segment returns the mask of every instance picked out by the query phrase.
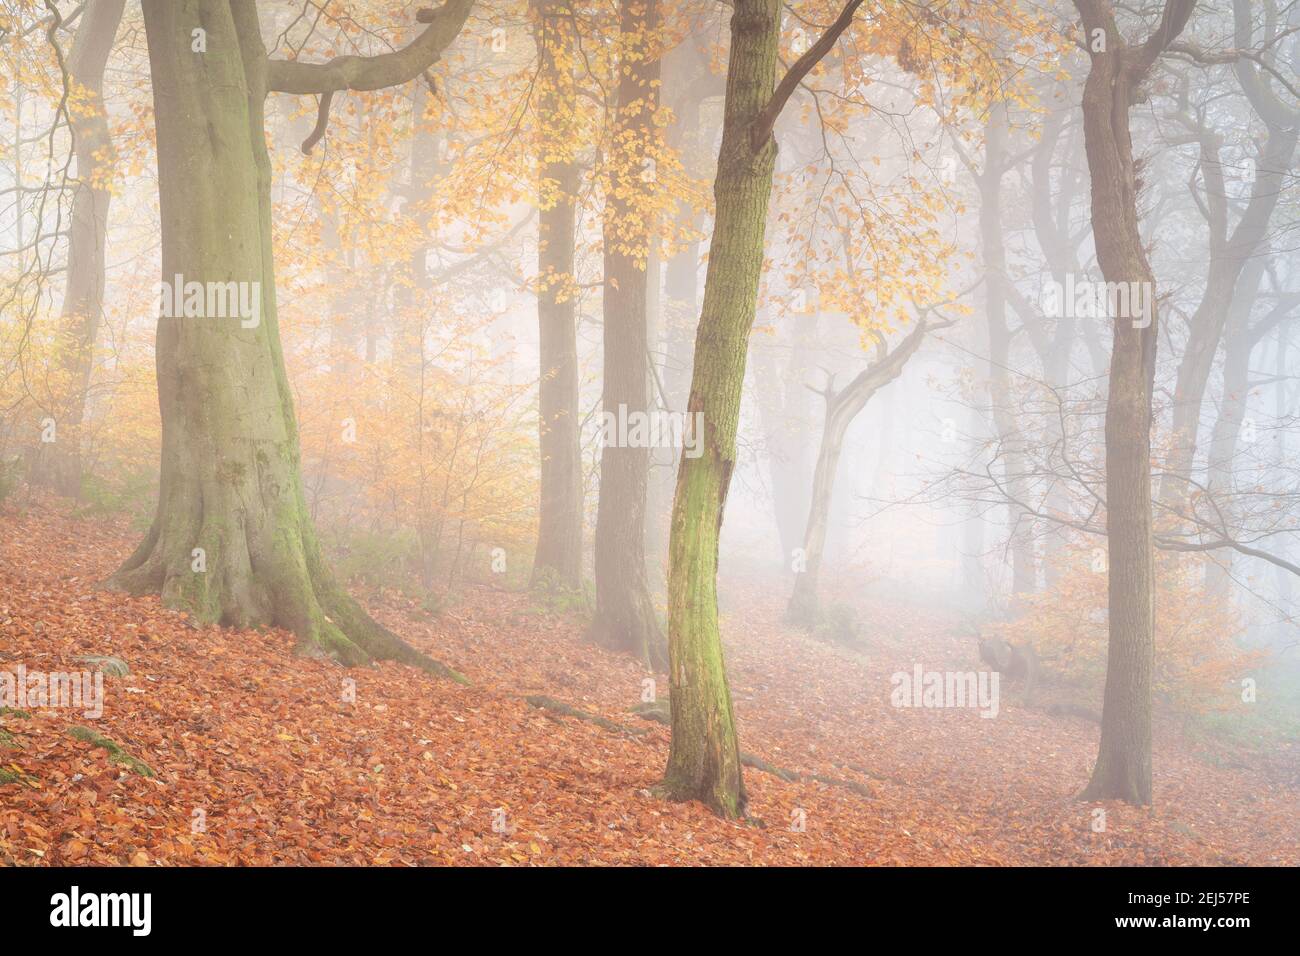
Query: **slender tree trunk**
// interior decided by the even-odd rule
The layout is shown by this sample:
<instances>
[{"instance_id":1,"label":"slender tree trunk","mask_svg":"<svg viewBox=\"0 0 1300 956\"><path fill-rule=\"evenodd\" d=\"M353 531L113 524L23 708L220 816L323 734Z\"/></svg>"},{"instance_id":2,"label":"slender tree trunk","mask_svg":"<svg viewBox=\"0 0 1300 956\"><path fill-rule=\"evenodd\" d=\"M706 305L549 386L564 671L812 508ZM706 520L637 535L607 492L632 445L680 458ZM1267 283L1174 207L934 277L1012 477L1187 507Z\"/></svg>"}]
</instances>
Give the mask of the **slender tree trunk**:
<instances>
[{"instance_id":1,"label":"slender tree trunk","mask_svg":"<svg viewBox=\"0 0 1300 956\"><path fill-rule=\"evenodd\" d=\"M63 367L67 379L62 408L56 410L57 440L46 448L47 453L36 458L32 479L71 497L80 495L84 438L81 433L93 365L94 348L103 311L107 225L111 195L109 178L116 159L102 97L103 75L124 8L124 0L102 0L85 9L67 63L69 79L77 84L76 96L89 99L71 111L70 120L78 175L71 207L66 289L61 314L67 338Z\"/></svg>"},{"instance_id":2,"label":"slender tree trunk","mask_svg":"<svg viewBox=\"0 0 1300 956\"><path fill-rule=\"evenodd\" d=\"M1300 111L1282 101L1260 77L1261 69L1254 59L1242 56L1233 61L1233 70L1246 99L1269 131L1255 163L1255 176L1247 201L1235 228L1229 233L1227 226L1228 206L1217 137L1211 132L1202 131L1202 167L1206 184L1206 202L1211 214L1211 258L1204 294L1189 324L1189 335L1178 370L1173 405L1172 442L1160 490L1161 501L1170 507L1183 504L1195 462L1204 396L1242 270L1263 249L1272 216L1293 172L1293 159L1300 137ZM1249 0L1233 0L1234 44L1240 50L1252 49L1255 29ZM1267 46L1277 39L1277 31L1288 26L1284 19L1269 17L1272 34L1264 37Z\"/></svg>"},{"instance_id":3,"label":"slender tree trunk","mask_svg":"<svg viewBox=\"0 0 1300 956\"><path fill-rule=\"evenodd\" d=\"M1116 27L1112 10L1106 0L1075 0L1089 37L1102 30L1105 42L1099 52L1094 46L1083 98L1085 144L1092 187L1091 210L1098 261L1106 282L1141 283L1151 304L1149 323L1115 315L1105 428L1107 509L1109 638L1101 736L1097 760L1085 799L1121 799L1138 805L1152 802L1151 742L1151 679L1154 655L1154 571L1152 525L1150 434L1158 322L1154 300L1154 278L1143 247L1138 218L1136 170L1130 132L1130 109L1140 86L1160 52L1183 30L1195 0L1167 0L1159 28L1141 48L1128 48Z\"/></svg>"},{"instance_id":4,"label":"slender tree trunk","mask_svg":"<svg viewBox=\"0 0 1300 956\"><path fill-rule=\"evenodd\" d=\"M782 365L772 348L756 347L754 380L753 384L763 431L775 522L780 551L778 556L780 567L789 568L796 549L802 547L809 502L808 463L810 446L807 423L813 412L810 402L808 348L809 333L816 330L819 317L814 314L794 320L789 362Z\"/></svg>"},{"instance_id":5,"label":"slender tree trunk","mask_svg":"<svg viewBox=\"0 0 1300 956\"><path fill-rule=\"evenodd\" d=\"M776 151L770 132L756 145L751 130L774 91L781 14L777 0L736 0L733 8L723 131L714 189L716 211L695 353L688 413L703 415L702 455L682 458L674 503L670 543L669 615L672 740L663 788L674 799L698 799L726 818L743 814L747 802L731 700L718 627L716 583L719 535L736 453L736 438L749 335L754 321L763 260L763 245Z\"/></svg>"},{"instance_id":6,"label":"slender tree trunk","mask_svg":"<svg viewBox=\"0 0 1300 956\"><path fill-rule=\"evenodd\" d=\"M1012 387L1010 370L1012 334L1007 321L1007 288L1006 257L1001 214L1001 183L1006 170L1006 108L1000 104L992 108L985 128L986 142L984 170L977 177L980 195L979 221L985 277L985 308L989 334L989 376L992 411L1001 442L1004 479L1009 494L1017 502L1026 500L1024 440L1017 419L1018 404ZM1009 507L1013 594L1030 593L1036 589L1036 571L1030 522L1022 507L1014 502Z\"/></svg>"},{"instance_id":7,"label":"slender tree trunk","mask_svg":"<svg viewBox=\"0 0 1300 956\"><path fill-rule=\"evenodd\" d=\"M540 365L539 401L540 485L538 540L531 580L534 586L558 585L571 591L581 588L583 511L574 274L576 196L579 188L579 169L574 153L578 145L573 127L576 93L572 78L573 37L567 0L535 0L539 75L538 110L539 142L542 158L539 187L538 309Z\"/></svg>"},{"instance_id":8,"label":"slender tree trunk","mask_svg":"<svg viewBox=\"0 0 1300 956\"><path fill-rule=\"evenodd\" d=\"M874 394L900 376L906 364L918 349L926 333L926 326L923 319L892 352L885 352L838 393L828 384L824 393L826 406L822 438L814 473L811 498L803 543L805 570L795 574L793 591L786 612L786 621L809 629L818 622L820 607L818 588L819 571L824 553L836 477L845 435L849 427Z\"/></svg>"},{"instance_id":9,"label":"slender tree trunk","mask_svg":"<svg viewBox=\"0 0 1300 956\"><path fill-rule=\"evenodd\" d=\"M834 486L845 433L852 419L835 407L832 398L827 405L821 441L813 475L811 499L803 542L804 571L795 571L794 584L785 615L786 622L805 628L812 628L818 621L820 611L819 590L819 572L824 551Z\"/></svg>"},{"instance_id":10,"label":"slender tree trunk","mask_svg":"<svg viewBox=\"0 0 1300 956\"><path fill-rule=\"evenodd\" d=\"M1172 443L1160 489L1161 501L1177 506L1187 494L1186 479L1191 476L1196 453L1204 397L1227 321L1238 280L1246 263L1261 251L1273 211L1283 191L1300 130L1300 126L1287 129L1272 128L1257 166L1251 198L1233 234L1211 259L1205 293L1189 323L1189 336L1177 372L1172 415ZM1218 164L1217 154L1211 162ZM1222 172L1216 178L1222 183Z\"/></svg>"},{"instance_id":11,"label":"slender tree trunk","mask_svg":"<svg viewBox=\"0 0 1300 956\"><path fill-rule=\"evenodd\" d=\"M634 422L646 415L648 378L647 275L653 218L654 183L646 177L642 159L655 157L657 141L655 121L661 40L657 0L620 0L620 61L617 114L613 127L613 142L620 145L608 178L604 227L604 370L603 403L606 420L615 423L606 438L618 436L618 421ZM600 484L595 542L596 611L587 636L599 644L637 656L653 667L666 665L666 646L648 590L645 557L645 515L650 449L644 442L628 448L607 441L601 453Z\"/></svg>"},{"instance_id":12,"label":"slender tree trunk","mask_svg":"<svg viewBox=\"0 0 1300 956\"><path fill-rule=\"evenodd\" d=\"M295 632L305 650L323 651L348 664L381 657L401 660L447 676L460 676L422 655L373 621L340 586L324 559L304 499L296 422L279 340L271 240L270 165L265 143L263 106L268 87L266 56L253 0L143 0L154 96L162 234L162 271L166 282L245 283L257 298L258 321L253 325L241 316L159 317L156 353L162 432L161 486L156 515L145 539L110 582L135 593L160 593L167 604L188 610L196 621L243 627L274 624ZM206 31L207 53L191 51L191 32L200 23Z\"/></svg>"}]
</instances>

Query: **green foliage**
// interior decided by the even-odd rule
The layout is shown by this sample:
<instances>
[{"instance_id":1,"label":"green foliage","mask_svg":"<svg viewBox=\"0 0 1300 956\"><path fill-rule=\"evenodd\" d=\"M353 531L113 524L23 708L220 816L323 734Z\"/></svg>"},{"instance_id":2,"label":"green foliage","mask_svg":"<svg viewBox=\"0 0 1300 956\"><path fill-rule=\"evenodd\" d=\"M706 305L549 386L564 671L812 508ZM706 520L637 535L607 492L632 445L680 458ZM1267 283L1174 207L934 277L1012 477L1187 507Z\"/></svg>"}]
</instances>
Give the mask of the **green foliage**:
<instances>
[{"instance_id":1,"label":"green foliage","mask_svg":"<svg viewBox=\"0 0 1300 956\"><path fill-rule=\"evenodd\" d=\"M832 643L846 645L857 645L860 641L860 637L856 611L852 606L841 603L833 603L826 608L813 632L813 636L820 640Z\"/></svg>"},{"instance_id":2,"label":"green foliage","mask_svg":"<svg viewBox=\"0 0 1300 956\"><path fill-rule=\"evenodd\" d=\"M146 530L152 519L156 498L156 474L151 470L141 470L110 480L91 473L86 473L82 476L80 497L86 504L82 512L84 516L95 516L126 513L131 515L133 526L138 530Z\"/></svg>"},{"instance_id":3,"label":"green foliage","mask_svg":"<svg viewBox=\"0 0 1300 956\"><path fill-rule=\"evenodd\" d=\"M16 489L18 485L21 467L21 457L16 457L7 461L0 460L0 503L4 502Z\"/></svg>"},{"instance_id":4,"label":"green foliage","mask_svg":"<svg viewBox=\"0 0 1300 956\"><path fill-rule=\"evenodd\" d=\"M419 566L419 546L415 532L399 531L391 533L340 530L332 533L330 549L338 579L345 583L358 583L372 587L401 588L409 579L412 569Z\"/></svg>"},{"instance_id":5,"label":"green foliage","mask_svg":"<svg viewBox=\"0 0 1300 956\"><path fill-rule=\"evenodd\" d=\"M553 569L544 568L532 586L532 593L535 600L535 610L564 614L572 613L589 614L594 609L595 603L594 585L589 581L584 580L581 588L571 588L564 583Z\"/></svg>"},{"instance_id":6,"label":"green foliage","mask_svg":"<svg viewBox=\"0 0 1300 956\"><path fill-rule=\"evenodd\" d=\"M1252 675L1257 682L1255 701L1251 703L1239 702L1241 688L1235 681L1228 686L1234 700L1232 706L1193 715L1186 725L1188 736L1206 749L1230 748L1248 750L1269 750L1300 738L1300 666L1277 664Z\"/></svg>"}]
</instances>

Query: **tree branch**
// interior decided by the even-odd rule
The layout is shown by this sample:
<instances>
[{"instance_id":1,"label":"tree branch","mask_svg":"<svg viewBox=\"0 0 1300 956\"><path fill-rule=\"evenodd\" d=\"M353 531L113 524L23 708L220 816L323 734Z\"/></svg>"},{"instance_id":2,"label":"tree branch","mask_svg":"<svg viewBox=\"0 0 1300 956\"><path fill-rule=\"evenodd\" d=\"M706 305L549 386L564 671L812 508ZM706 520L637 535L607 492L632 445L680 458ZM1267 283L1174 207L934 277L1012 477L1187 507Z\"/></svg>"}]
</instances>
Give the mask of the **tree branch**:
<instances>
[{"instance_id":1,"label":"tree branch","mask_svg":"<svg viewBox=\"0 0 1300 956\"><path fill-rule=\"evenodd\" d=\"M371 56L348 55L336 57L322 65L272 58L268 60L268 90L296 94L325 94L345 90L375 90L402 84L419 76L435 62L460 32L473 6L473 0L449 0L436 10L422 9L416 19L429 25L418 37L405 47L394 52Z\"/></svg>"},{"instance_id":2,"label":"tree branch","mask_svg":"<svg viewBox=\"0 0 1300 956\"><path fill-rule=\"evenodd\" d=\"M778 84L770 99L755 119L750 129L751 148L756 152L762 149L771 135L776 121L793 92L812 69L833 47L842 33L848 28L862 0L848 0L838 17L806 52L792 65Z\"/></svg>"}]
</instances>

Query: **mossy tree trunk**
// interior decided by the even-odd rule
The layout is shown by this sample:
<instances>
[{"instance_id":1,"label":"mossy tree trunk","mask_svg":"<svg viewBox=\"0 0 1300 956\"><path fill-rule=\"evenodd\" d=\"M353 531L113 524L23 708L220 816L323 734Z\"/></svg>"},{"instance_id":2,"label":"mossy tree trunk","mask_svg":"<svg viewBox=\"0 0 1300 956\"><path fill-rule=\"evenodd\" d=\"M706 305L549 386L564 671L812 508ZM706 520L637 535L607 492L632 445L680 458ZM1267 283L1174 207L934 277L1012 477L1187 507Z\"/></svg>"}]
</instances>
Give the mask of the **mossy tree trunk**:
<instances>
[{"instance_id":1,"label":"mossy tree trunk","mask_svg":"<svg viewBox=\"0 0 1300 956\"><path fill-rule=\"evenodd\" d=\"M1105 428L1107 509L1109 640L1099 755L1084 799L1120 799L1138 805L1152 802L1151 735L1151 681L1154 659L1154 578L1150 436L1158 322L1154 303L1146 327L1132 317L1115 316ZM1092 220L1098 260L1106 282L1138 282L1154 298L1154 278L1142 244L1137 207L1137 179L1130 132L1130 110L1156 58L1179 35L1190 16L1195 0L1166 0L1159 26L1142 46L1128 47L1117 29L1109 0L1075 0L1088 37L1105 36L1100 50L1092 43L1091 66L1083 94L1085 145L1092 187Z\"/></svg>"},{"instance_id":2,"label":"mossy tree trunk","mask_svg":"<svg viewBox=\"0 0 1300 956\"><path fill-rule=\"evenodd\" d=\"M684 411L689 392L693 345L699 313L699 288L700 242L695 233L702 228L703 215L693 204L683 203L678 210L678 227L687 230L687 239L665 263L661 318L658 325L663 337L655 343L660 359L656 388L662 388L661 401L672 412ZM679 44L663 57L664 94L672 113L672 122L665 132L667 146L678 153L684 168L692 177L703 179L709 175L711 158L703 143L701 107L705 100L723 95L723 81L710 70L693 44ZM648 553L655 564L653 587L663 586L670 526L670 514L680 449L653 449L648 496Z\"/></svg>"},{"instance_id":3,"label":"mossy tree trunk","mask_svg":"<svg viewBox=\"0 0 1300 956\"><path fill-rule=\"evenodd\" d=\"M574 122L577 92L573 77L574 36L572 11L567 0L533 0L538 57L537 124L541 166L539 171L538 302L540 368L539 404L540 487L538 537L532 573L532 585L580 589L582 581L583 492L581 466L574 272L576 200L581 172L576 160L577 134Z\"/></svg>"},{"instance_id":4,"label":"mossy tree trunk","mask_svg":"<svg viewBox=\"0 0 1300 956\"><path fill-rule=\"evenodd\" d=\"M719 535L736 453L736 438L746 360L763 263L763 245L776 151L772 127L792 92L847 27L860 0L851 0L833 26L793 65L779 84L775 84L781 13L779 0L734 0L723 126L714 190L716 211L695 350L688 414L702 416L701 455L681 458L670 533L669 632L672 739L662 790L672 799L698 799L726 818L744 814L746 800L737 735L718 626L716 583Z\"/></svg>"},{"instance_id":5,"label":"mossy tree trunk","mask_svg":"<svg viewBox=\"0 0 1300 956\"><path fill-rule=\"evenodd\" d=\"M657 0L620 0L620 61L617 108L612 139L619 149L613 151L607 186L604 228L603 344L604 360L603 409L616 422L646 416L649 374L647 266L651 252L655 183L652 173L658 139L655 115L658 103L661 36ZM587 635L598 644L637 656L651 668L667 665L667 650L647 585L645 520L650 449L645 443L623 448L617 441L607 442L601 451L600 488L595 536L596 611Z\"/></svg>"},{"instance_id":6,"label":"mossy tree trunk","mask_svg":"<svg viewBox=\"0 0 1300 956\"><path fill-rule=\"evenodd\" d=\"M431 24L410 46L379 58L343 57L322 65L268 60L253 0L143 0L154 96L165 281L246 283L260 295L258 324L236 317L158 317L156 357L162 427L161 487L156 514L147 536L110 582L135 593L160 593L167 604L188 610L198 622L237 626L278 625L296 633L304 649L319 649L350 665L374 658L398 659L447 676L460 676L416 651L371 619L337 582L323 557L304 499L296 421L279 340L271 236L270 163L265 143L263 106L268 89L304 92L388 86L423 72L459 31L471 4L451 2L424 21ZM192 51L193 30L206 31L206 52Z\"/></svg>"}]
</instances>

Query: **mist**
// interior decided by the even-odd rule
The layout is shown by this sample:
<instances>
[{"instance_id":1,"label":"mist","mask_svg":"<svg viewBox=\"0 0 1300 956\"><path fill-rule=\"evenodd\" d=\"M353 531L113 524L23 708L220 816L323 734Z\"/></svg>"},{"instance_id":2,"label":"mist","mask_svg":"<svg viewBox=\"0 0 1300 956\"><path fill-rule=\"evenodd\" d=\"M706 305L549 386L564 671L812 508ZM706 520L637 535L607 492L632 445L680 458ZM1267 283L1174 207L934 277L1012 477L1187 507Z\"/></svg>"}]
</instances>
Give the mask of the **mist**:
<instances>
[{"instance_id":1,"label":"mist","mask_svg":"<svg viewBox=\"0 0 1300 956\"><path fill-rule=\"evenodd\" d=\"M1001 2L449 0L444 4L222 0L8 0L0 12L0 862L62 866L1296 866L1300 801L1300 440L1295 436L1300 377L1300 2Z\"/></svg>"}]
</instances>

